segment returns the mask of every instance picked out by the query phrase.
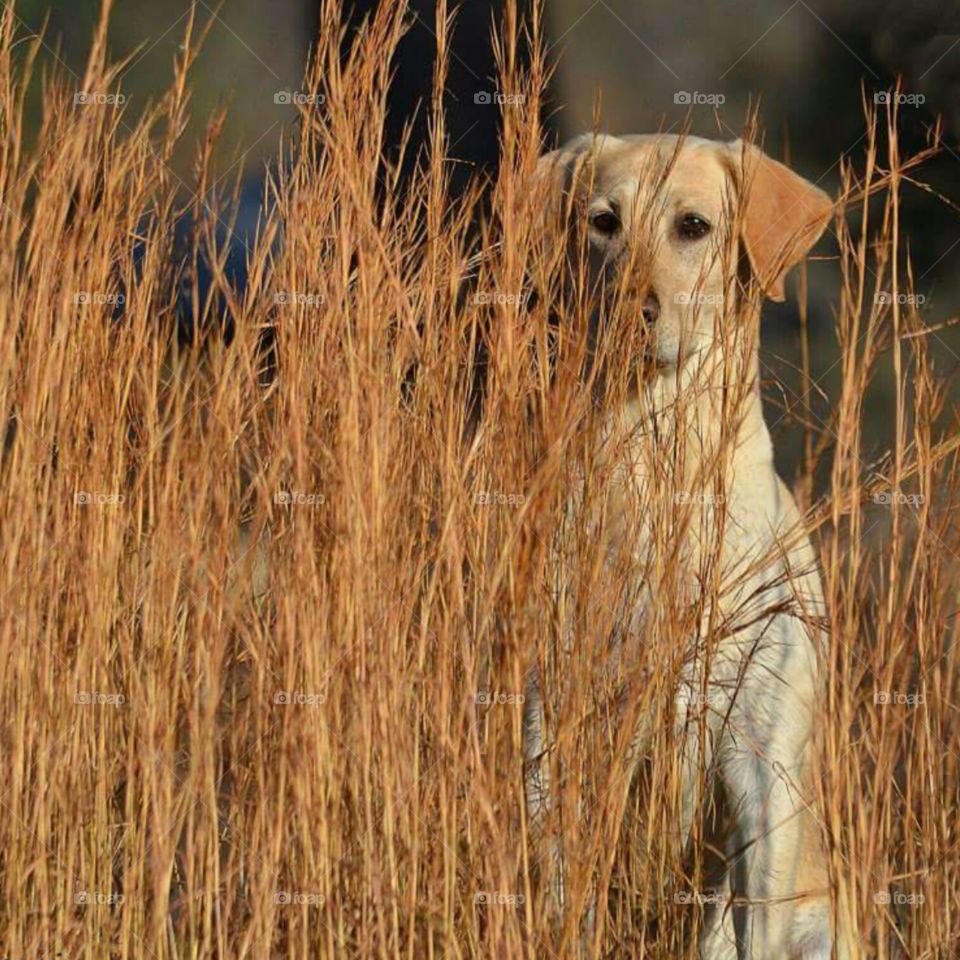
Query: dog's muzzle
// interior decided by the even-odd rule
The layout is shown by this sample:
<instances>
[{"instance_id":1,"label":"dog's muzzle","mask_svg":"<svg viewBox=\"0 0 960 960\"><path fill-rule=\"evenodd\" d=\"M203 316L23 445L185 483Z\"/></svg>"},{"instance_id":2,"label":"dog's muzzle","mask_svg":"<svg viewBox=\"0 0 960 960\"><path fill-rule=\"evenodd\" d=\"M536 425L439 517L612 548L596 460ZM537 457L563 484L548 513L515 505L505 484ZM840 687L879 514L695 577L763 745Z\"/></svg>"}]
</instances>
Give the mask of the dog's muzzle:
<instances>
[{"instance_id":1,"label":"dog's muzzle","mask_svg":"<svg viewBox=\"0 0 960 960\"><path fill-rule=\"evenodd\" d=\"M643 319L648 326L654 325L660 317L660 303L659 299L655 293L651 291L646 297L643 302L642 309L642 315Z\"/></svg>"}]
</instances>

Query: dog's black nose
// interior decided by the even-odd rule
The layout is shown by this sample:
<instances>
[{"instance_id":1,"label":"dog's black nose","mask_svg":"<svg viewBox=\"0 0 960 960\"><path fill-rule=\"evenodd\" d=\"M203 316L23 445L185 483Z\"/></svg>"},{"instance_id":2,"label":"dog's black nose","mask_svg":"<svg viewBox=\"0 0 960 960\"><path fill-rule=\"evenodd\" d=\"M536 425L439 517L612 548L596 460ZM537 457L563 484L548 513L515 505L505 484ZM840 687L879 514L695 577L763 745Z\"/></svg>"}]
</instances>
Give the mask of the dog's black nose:
<instances>
[{"instance_id":1,"label":"dog's black nose","mask_svg":"<svg viewBox=\"0 0 960 960\"><path fill-rule=\"evenodd\" d=\"M642 315L645 322L650 325L654 324L658 320L660 313L660 303L656 294L652 293L646 297L642 307Z\"/></svg>"}]
</instances>

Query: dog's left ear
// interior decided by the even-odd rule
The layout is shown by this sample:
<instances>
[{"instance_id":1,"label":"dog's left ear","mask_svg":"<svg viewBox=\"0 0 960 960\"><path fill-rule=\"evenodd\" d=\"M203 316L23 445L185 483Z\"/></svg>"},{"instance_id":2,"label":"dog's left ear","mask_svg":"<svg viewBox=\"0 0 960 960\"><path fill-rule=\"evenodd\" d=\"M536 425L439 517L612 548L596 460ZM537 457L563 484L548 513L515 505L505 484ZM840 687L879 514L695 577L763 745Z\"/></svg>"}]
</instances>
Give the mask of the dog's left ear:
<instances>
[{"instance_id":1,"label":"dog's left ear","mask_svg":"<svg viewBox=\"0 0 960 960\"><path fill-rule=\"evenodd\" d=\"M755 276L766 296L775 301L785 300L784 280L787 272L802 260L821 236L829 221L834 204L826 193L785 166L769 157L755 146L737 140L727 144L740 196L740 231L745 250Z\"/></svg>"}]
</instances>

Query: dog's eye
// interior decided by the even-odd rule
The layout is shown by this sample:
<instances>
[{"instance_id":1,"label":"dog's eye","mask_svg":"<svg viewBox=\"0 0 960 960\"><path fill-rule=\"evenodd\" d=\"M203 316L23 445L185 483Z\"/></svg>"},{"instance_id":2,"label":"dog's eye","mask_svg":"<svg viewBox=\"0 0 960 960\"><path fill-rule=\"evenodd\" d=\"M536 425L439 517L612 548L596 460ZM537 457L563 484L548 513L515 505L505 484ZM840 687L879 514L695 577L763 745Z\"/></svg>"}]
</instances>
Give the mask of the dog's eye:
<instances>
[{"instance_id":1,"label":"dog's eye","mask_svg":"<svg viewBox=\"0 0 960 960\"><path fill-rule=\"evenodd\" d=\"M601 211L590 216L590 223L593 228L600 233L606 236L612 236L620 230L621 224L619 218L615 213L608 211Z\"/></svg>"},{"instance_id":2,"label":"dog's eye","mask_svg":"<svg viewBox=\"0 0 960 960\"><path fill-rule=\"evenodd\" d=\"M693 214L686 214L680 218L677 228L679 234L683 239L694 240L704 237L711 229L709 222L699 215Z\"/></svg>"}]
</instances>

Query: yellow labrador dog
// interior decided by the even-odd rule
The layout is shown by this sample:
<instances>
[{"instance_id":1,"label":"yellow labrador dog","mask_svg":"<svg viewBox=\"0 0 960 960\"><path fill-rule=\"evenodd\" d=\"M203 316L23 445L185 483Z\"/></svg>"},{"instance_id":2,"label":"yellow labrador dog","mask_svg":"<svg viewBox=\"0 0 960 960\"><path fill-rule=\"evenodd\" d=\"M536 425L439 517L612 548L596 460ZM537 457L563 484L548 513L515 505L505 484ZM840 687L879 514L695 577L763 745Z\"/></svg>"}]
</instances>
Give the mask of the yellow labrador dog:
<instances>
[{"instance_id":1,"label":"yellow labrador dog","mask_svg":"<svg viewBox=\"0 0 960 960\"><path fill-rule=\"evenodd\" d=\"M826 866L819 829L811 811L810 756L814 725L823 710L818 664L825 611L815 555L790 492L775 472L771 439L762 415L756 346L761 297L784 300L784 275L805 256L827 226L833 205L825 193L752 145L659 135L630 136L586 135L541 158L537 174L551 195L582 218L577 228L586 231L591 275L619 288L621 310L631 311L646 330L646 352L654 373L638 384L627 403L626 418L638 427L620 496L624 511L650 480L652 435L661 450L680 450L684 486L700 515L688 525L684 550L690 567L708 550L718 575L698 638L693 637L676 698L677 733L684 746L683 774L692 782L704 755L733 813L735 827L728 851L725 903L706 924L699 949L704 960L823 960L850 955L845 938L832 935ZM527 692L524 723L527 795L532 823L541 822L550 802L547 759L551 748L539 685L533 678ZM655 536L642 520L629 529L632 548L643 554ZM683 837L695 814L694 785L684 784ZM723 523L706 515L720 512L705 491L716 489L722 485ZM643 632L644 610L638 610L627 630ZM650 731L640 729L634 742L638 756ZM657 586L647 584L648 601Z\"/></svg>"}]
</instances>

